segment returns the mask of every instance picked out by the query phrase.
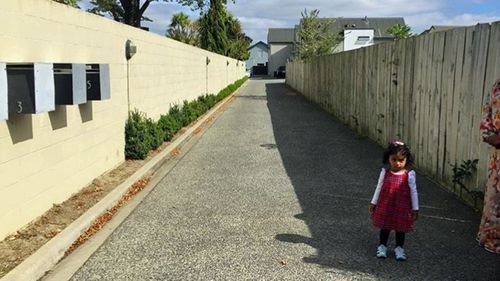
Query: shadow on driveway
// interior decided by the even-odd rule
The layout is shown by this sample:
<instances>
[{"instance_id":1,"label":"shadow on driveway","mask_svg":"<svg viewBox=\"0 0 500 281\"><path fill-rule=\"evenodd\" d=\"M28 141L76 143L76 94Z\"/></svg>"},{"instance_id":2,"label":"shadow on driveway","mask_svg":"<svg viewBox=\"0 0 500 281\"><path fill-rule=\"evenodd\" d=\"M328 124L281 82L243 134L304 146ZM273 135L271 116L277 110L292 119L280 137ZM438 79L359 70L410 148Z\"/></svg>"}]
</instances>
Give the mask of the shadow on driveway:
<instances>
[{"instance_id":1,"label":"shadow on driveway","mask_svg":"<svg viewBox=\"0 0 500 281\"><path fill-rule=\"evenodd\" d=\"M279 81L270 81L266 86L267 98L276 144L303 211L294 217L305 222L310 230L311 238L291 233L278 234L275 238L284 243L304 243L316 248L317 255L302 257L304 262L317 264L325 267L366 274L376 278L404 280L500 280L500 256L489 253L479 247L474 239L480 216L449 193L422 176L417 174L417 183L419 191L421 216L417 224L417 231L407 235L406 244L408 262L396 262L392 250L394 245L392 233L388 260L380 260L375 257L375 250L378 243L378 231L371 226L367 210L382 165L381 161L383 149L369 140L360 138L347 127Z\"/></svg>"}]
</instances>

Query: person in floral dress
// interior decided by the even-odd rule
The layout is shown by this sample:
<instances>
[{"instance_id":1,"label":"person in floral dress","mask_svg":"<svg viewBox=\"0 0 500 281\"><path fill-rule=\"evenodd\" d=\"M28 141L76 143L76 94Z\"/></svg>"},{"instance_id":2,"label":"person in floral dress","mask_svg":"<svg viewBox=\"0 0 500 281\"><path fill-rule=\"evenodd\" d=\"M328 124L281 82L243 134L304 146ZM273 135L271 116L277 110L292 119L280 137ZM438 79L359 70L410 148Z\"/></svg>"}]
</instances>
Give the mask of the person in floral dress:
<instances>
[{"instance_id":1,"label":"person in floral dress","mask_svg":"<svg viewBox=\"0 0 500 281\"><path fill-rule=\"evenodd\" d=\"M486 103L483 108L483 113L480 128L484 141L493 147L488 167L488 178L484 198L484 206L477 239L482 246L487 250L494 253L500 254L500 78L494 84L492 88L491 93Z\"/></svg>"}]
</instances>

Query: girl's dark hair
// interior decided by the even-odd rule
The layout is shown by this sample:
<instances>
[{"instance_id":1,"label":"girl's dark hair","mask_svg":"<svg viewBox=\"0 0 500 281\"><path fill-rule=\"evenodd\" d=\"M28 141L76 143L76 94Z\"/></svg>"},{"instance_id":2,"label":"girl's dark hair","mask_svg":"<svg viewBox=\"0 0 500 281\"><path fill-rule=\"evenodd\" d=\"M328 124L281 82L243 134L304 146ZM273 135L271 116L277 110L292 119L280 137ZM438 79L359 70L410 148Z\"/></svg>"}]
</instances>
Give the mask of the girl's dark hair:
<instances>
[{"instance_id":1,"label":"girl's dark hair","mask_svg":"<svg viewBox=\"0 0 500 281\"><path fill-rule=\"evenodd\" d=\"M413 156L408 146L405 144L399 141L392 141L385 150L383 156L383 162L384 164L388 164L390 155L392 155L398 153L398 152L405 157L406 157L407 163L406 161L406 166L413 164L414 160Z\"/></svg>"}]
</instances>

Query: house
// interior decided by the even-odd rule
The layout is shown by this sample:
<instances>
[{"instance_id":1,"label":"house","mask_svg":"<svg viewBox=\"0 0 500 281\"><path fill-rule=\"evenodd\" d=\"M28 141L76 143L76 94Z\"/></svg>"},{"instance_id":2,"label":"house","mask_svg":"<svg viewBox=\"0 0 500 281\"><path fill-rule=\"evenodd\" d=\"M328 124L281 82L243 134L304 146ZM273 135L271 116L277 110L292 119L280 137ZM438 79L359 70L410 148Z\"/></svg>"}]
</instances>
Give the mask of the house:
<instances>
[{"instance_id":1,"label":"house","mask_svg":"<svg viewBox=\"0 0 500 281\"><path fill-rule=\"evenodd\" d=\"M335 51L337 52L350 50L368 46L380 43L394 40L394 36L388 33L387 34L387 29L398 24L401 25L405 25L405 20L401 17L387 17L373 18L365 17L363 18L333 18L334 22L331 26L331 30L336 34L337 34L340 42ZM325 21L329 19L321 19Z\"/></svg>"},{"instance_id":2,"label":"house","mask_svg":"<svg viewBox=\"0 0 500 281\"><path fill-rule=\"evenodd\" d=\"M422 32L421 34L425 34L430 33L444 31L450 30L455 28L464 27L462 26L443 26L433 25L428 29Z\"/></svg>"},{"instance_id":3,"label":"house","mask_svg":"<svg viewBox=\"0 0 500 281\"><path fill-rule=\"evenodd\" d=\"M253 69L252 74L267 74L268 54L268 45L261 41L260 41L248 47L248 51L250 55L249 59L246 62L246 71Z\"/></svg>"},{"instance_id":4,"label":"house","mask_svg":"<svg viewBox=\"0 0 500 281\"><path fill-rule=\"evenodd\" d=\"M380 43L395 40L391 34L387 33L387 29L397 24L405 25L405 20L401 17L386 17L374 18L364 17L362 18L322 18L320 21L334 20L330 27L333 33L337 35L340 42L334 52L345 51ZM300 27L300 24L292 28L270 28L268 32L269 62L268 72L270 76L276 71L279 66L286 65L287 61L293 58L295 48L294 47L297 40L297 33Z\"/></svg>"},{"instance_id":5,"label":"house","mask_svg":"<svg viewBox=\"0 0 500 281\"><path fill-rule=\"evenodd\" d=\"M281 66L285 66L287 61L292 58L294 46L295 38L295 28L270 28L268 32L269 59L268 68L268 75L272 76L274 72Z\"/></svg>"}]
</instances>

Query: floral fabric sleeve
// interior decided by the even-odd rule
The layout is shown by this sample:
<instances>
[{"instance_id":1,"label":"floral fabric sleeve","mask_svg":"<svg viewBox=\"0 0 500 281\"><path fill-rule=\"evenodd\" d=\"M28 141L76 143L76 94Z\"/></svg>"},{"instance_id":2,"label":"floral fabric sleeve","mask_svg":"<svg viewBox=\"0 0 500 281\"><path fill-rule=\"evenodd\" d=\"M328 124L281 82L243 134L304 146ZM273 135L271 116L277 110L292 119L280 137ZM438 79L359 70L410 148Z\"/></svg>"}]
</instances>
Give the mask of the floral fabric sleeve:
<instances>
[{"instance_id":1,"label":"floral fabric sleeve","mask_svg":"<svg viewBox=\"0 0 500 281\"><path fill-rule=\"evenodd\" d=\"M488 137L499 133L500 125L500 79L495 82L491 92L491 94L485 105L483 106L481 123L480 124L480 128L482 135L483 139Z\"/></svg>"}]
</instances>

